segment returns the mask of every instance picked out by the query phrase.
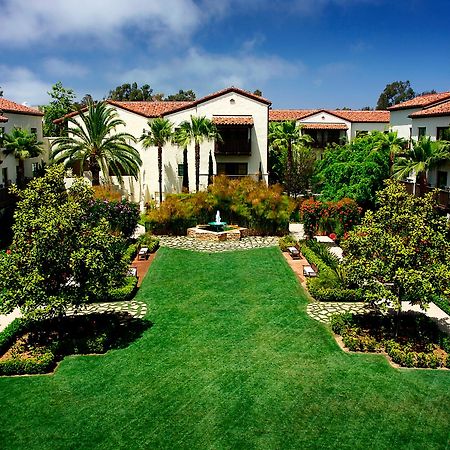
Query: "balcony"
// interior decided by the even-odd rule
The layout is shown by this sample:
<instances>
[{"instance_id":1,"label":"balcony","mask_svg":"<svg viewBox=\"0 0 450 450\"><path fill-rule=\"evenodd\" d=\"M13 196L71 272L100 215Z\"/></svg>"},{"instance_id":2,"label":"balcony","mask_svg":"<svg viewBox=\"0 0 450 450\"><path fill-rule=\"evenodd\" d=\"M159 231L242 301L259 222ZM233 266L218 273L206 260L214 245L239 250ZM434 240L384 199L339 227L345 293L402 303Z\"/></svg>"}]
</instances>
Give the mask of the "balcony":
<instances>
[{"instance_id":1,"label":"balcony","mask_svg":"<svg viewBox=\"0 0 450 450\"><path fill-rule=\"evenodd\" d=\"M214 152L216 156L251 156L251 127L245 125L243 126L229 126L217 127L222 139L222 142L215 141L215 148Z\"/></svg>"},{"instance_id":2,"label":"balcony","mask_svg":"<svg viewBox=\"0 0 450 450\"><path fill-rule=\"evenodd\" d=\"M440 208L447 212L450 212L450 190L444 189L438 189L435 187L427 186L425 190L424 194L438 190L437 191L436 196L436 200ZM413 195L413 193L417 196L421 196L421 188L419 184L414 185L414 183L404 181L403 183L406 187L408 193Z\"/></svg>"}]
</instances>

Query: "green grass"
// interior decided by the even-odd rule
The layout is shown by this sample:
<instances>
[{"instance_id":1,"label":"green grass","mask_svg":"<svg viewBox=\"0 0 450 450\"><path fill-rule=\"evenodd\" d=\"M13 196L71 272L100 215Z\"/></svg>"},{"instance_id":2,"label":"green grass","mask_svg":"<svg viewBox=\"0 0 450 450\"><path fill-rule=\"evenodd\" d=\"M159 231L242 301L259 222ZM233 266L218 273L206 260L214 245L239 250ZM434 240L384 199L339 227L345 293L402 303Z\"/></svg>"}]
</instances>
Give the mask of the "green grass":
<instances>
[{"instance_id":1,"label":"green grass","mask_svg":"<svg viewBox=\"0 0 450 450\"><path fill-rule=\"evenodd\" d=\"M149 307L148 317L154 324L142 337L125 349L112 351L102 356L80 356L65 358L54 375L0 379L0 449L244 449L428 449L449 448L450 398L450 371L398 370L390 367L382 355L346 354L339 349L327 328L306 316L306 296L277 248L210 255L161 248L138 295Z\"/></svg>"}]
</instances>

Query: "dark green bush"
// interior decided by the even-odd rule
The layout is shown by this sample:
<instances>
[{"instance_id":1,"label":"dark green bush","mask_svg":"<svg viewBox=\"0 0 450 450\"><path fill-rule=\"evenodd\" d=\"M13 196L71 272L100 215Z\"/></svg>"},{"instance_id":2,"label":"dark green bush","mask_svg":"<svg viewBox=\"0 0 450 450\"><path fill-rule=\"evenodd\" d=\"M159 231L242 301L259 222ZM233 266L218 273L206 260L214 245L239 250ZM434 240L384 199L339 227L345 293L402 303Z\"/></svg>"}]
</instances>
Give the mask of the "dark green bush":
<instances>
[{"instance_id":1,"label":"dark green bush","mask_svg":"<svg viewBox=\"0 0 450 450\"><path fill-rule=\"evenodd\" d=\"M129 300L133 298L136 292L137 288L138 278L134 276L126 276L124 282L124 286L112 289L109 291L107 301L114 301L116 302L121 301L125 301Z\"/></svg>"},{"instance_id":2,"label":"dark green bush","mask_svg":"<svg viewBox=\"0 0 450 450\"><path fill-rule=\"evenodd\" d=\"M349 312L341 314L334 314L331 316L330 323L332 329L334 333L339 334L341 334L345 329L349 327L354 323L353 320L353 314Z\"/></svg>"},{"instance_id":3,"label":"dark green bush","mask_svg":"<svg viewBox=\"0 0 450 450\"><path fill-rule=\"evenodd\" d=\"M15 318L0 334L0 354L4 353L11 345L14 340L15 340L17 335L23 332L27 327L29 322L24 319L20 318Z\"/></svg>"},{"instance_id":4,"label":"dark green bush","mask_svg":"<svg viewBox=\"0 0 450 450\"><path fill-rule=\"evenodd\" d=\"M128 264L132 262L137 254L137 253L139 249L139 244L137 243L133 243L128 246L123 255L123 260L127 261Z\"/></svg>"},{"instance_id":5,"label":"dark green bush","mask_svg":"<svg viewBox=\"0 0 450 450\"><path fill-rule=\"evenodd\" d=\"M318 301L327 302L359 302L363 301L363 292L359 289L333 288L323 288L319 286L315 283L315 279L308 279L307 283L308 289L312 297Z\"/></svg>"}]
</instances>

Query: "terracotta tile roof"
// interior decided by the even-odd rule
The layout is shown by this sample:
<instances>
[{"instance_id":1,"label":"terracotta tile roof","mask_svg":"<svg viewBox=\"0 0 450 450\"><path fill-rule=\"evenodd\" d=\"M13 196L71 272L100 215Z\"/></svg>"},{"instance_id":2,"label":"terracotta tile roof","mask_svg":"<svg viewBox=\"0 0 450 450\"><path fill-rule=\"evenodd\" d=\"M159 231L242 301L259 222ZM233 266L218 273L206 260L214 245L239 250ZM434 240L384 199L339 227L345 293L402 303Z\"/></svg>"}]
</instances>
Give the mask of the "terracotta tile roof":
<instances>
[{"instance_id":1,"label":"terracotta tile roof","mask_svg":"<svg viewBox=\"0 0 450 450\"><path fill-rule=\"evenodd\" d=\"M299 120L305 117L307 117L320 111L319 109L311 109L299 110L290 109L286 110L269 110L269 121L278 121L295 120Z\"/></svg>"},{"instance_id":2,"label":"terracotta tile roof","mask_svg":"<svg viewBox=\"0 0 450 450\"><path fill-rule=\"evenodd\" d=\"M428 107L416 112L409 115L409 117L414 118L421 117L444 116L450 116L450 101L446 101L448 102L440 103L440 104Z\"/></svg>"},{"instance_id":3,"label":"terracotta tile roof","mask_svg":"<svg viewBox=\"0 0 450 450\"><path fill-rule=\"evenodd\" d=\"M312 115L322 112L324 112L351 122L376 122L389 123L390 119L390 115L389 111L370 111L348 110L332 110L316 109L314 110L273 110L269 111L269 120L272 121L297 120L301 120Z\"/></svg>"},{"instance_id":4,"label":"terracotta tile roof","mask_svg":"<svg viewBox=\"0 0 450 450\"><path fill-rule=\"evenodd\" d=\"M212 120L214 124L219 125L253 125L253 118L250 116L213 116Z\"/></svg>"},{"instance_id":5,"label":"terracotta tile roof","mask_svg":"<svg viewBox=\"0 0 450 450\"><path fill-rule=\"evenodd\" d=\"M30 115L43 116L44 114L40 111L36 109L23 105L14 102L0 97L0 110L4 112L8 112L12 113Z\"/></svg>"},{"instance_id":6,"label":"terracotta tile roof","mask_svg":"<svg viewBox=\"0 0 450 450\"><path fill-rule=\"evenodd\" d=\"M301 123L301 128L306 129L330 129L343 130L347 130L348 128L346 124L344 123L311 123L303 122L305 123Z\"/></svg>"},{"instance_id":7,"label":"terracotta tile roof","mask_svg":"<svg viewBox=\"0 0 450 450\"><path fill-rule=\"evenodd\" d=\"M413 99L392 106L387 109L391 110L397 110L413 108L422 107L426 107L438 102L450 99L450 92L441 92L443 93L428 94L416 97Z\"/></svg>"},{"instance_id":8,"label":"terracotta tile roof","mask_svg":"<svg viewBox=\"0 0 450 450\"><path fill-rule=\"evenodd\" d=\"M0 113L0 122L3 123L8 121L8 118L4 116L3 117Z\"/></svg>"},{"instance_id":9,"label":"terracotta tile roof","mask_svg":"<svg viewBox=\"0 0 450 450\"><path fill-rule=\"evenodd\" d=\"M159 117L175 109L188 105L193 102L159 101L121 101L107 100L107 103L120 108L137 114L149 118ZM55 120L54 123L59 123L67 119L78 115L80 111L75 111ZM81 109L83 112L87 110L87 107Z\"/></svg>"},{"instance_id":10,"label":"terracotta tile roof","mask_svg":"<svg viewBox=\"0 0 450 450\"><path fill-rule=\"evenodd\" d=\"M149 118L159 117L163 115L178 109L183 108L190 106L193 102L179 101L118 101L108 100L109 104L113 105Z\"/></svg>"},{"instance_id":11,"label":"terracotta tile roof","mask_svg":"<svg viewBox=\"0 0 450 450\"><path fill-rule=\"evenodd\" d=\"M352 122L361 122L368 123L366 122L383 123L390 123L390 112L382 110L369 111L351 110L334 110L332 111L327 111L334 115L342 118L345 120Z\"/></svg>"}]
</instances>

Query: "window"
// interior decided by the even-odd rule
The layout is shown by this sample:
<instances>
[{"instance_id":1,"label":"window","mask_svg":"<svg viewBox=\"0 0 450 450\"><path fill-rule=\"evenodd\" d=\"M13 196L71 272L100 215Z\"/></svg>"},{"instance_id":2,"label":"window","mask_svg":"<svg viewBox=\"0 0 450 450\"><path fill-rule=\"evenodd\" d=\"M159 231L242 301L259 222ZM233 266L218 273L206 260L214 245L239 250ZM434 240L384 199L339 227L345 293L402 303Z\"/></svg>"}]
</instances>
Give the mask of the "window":
<instances>
[{"instance_id":1,"label":"window","mask_svg":"<svg viewBox=\"0 0 450 450\"><path fill-rule=\"evenodd\" d=\"M437 140L445 140L450 141L450 127L437 127L437 132L436 136Z\"/></svg>"},{"instance_id":2,"label":"window","mask_svg":"<svg viewBox=\"0 0 450 450\"><path fill-rule=\"evenodd\" d=\"M356 133L356 137L359 137L364 136L368 134L368 131L364 130L357 130Z\"/></svg>"},{"instance_id":3,"label":"window","mask_svg":"<svg viewBox=\"0 0 450 450\"><path fill-rule=\"evenodd\" d=\"M31 134L37 135L37 128L31 128Z\"/></svg>"},{"instance_id":4,"label":"window","mask_svg":"<svg viewBox=\"0 0 450 450\"><path fill-rule=\"evenodd\" d=\"M229 162L231 163L217 163L217 175L238 176L244 176L248 175L248 164L246 163L233 163Z\"/></svg>"},{"instance_id":5,"label":"window","mask_svg":"<svg viewBox=\"0 0 450 450\"><path fill-rule=\"evenodd\" d=\"M178 164L178 176L181 177L183 176L184 168L184 164Z\"/></svg>"},{"instance_id":6,"label":"window","mask_svg":"<svg viewBox=\"0 0 450 450\"><path fill-rule=\"evenodd\" d=\"M39 168L39 164L35 162L33 163L32 164L32 170L33 176L36 176L36 174Z\"/></svg>"},{"instance_id":7,"label":"window","mask_svg":"<svg viewBox=\"0 0 450 450\"><path fill-rule=\"evenodd\" d=\"M439 188L443 188L447 187L448 177L448 172L446 171L438 171L437 174L437 187Z\"/></svg>"},{"instance_id":8,"label":"window","mask_svg":"<svg viewBox=\"0 0 450 450\"><path fill-rule=\"evenodd\" d=\"M418 127L418 137L419 139L426 136L426 127Z\"/></svg>"},{"instance_id":9,"label":"window","mask_svg":"<svg viewBox=\"0 0 450 450\"><path fill-rule=\"evenodd\" d=\"M2 168L2 181L5 186L8 185L8 168Z\"/></svg>"}]
</instances>

